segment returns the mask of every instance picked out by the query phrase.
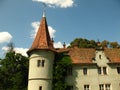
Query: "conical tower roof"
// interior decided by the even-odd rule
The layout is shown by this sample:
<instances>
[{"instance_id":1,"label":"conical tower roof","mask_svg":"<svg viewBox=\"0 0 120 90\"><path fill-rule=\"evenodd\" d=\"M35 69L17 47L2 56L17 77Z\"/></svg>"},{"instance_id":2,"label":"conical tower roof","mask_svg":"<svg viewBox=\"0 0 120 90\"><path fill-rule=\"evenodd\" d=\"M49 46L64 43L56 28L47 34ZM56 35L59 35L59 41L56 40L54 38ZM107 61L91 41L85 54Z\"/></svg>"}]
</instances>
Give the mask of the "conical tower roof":
<instances>
[{"instance_id":1,"label":"conical tower roof","mask_svg":"<svg viewBox=\"0 0 120 90\"><path fill-rule=\"evenodd\" d=\"M47 49L51 50L54 49L53 45L53 41L50 37L50 35L48 29L47 21L45 15L44 11L43 14L43 16L41 22L39 26L38 31L32 45L28 52L29 55L29 51L30 52L34 50L38 50L43 49L44 50L45 49L49 50Z\"/></svg>"}]
</instances>

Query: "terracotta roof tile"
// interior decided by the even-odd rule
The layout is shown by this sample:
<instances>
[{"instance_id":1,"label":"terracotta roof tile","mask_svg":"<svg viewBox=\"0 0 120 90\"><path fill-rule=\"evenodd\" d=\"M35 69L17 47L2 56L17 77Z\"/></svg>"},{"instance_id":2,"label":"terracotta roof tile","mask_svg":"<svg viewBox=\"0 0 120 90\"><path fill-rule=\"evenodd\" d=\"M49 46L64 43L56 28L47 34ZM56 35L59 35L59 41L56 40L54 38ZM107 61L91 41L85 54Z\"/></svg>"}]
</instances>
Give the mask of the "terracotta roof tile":
<instances>
[{"instance_id":1,"label":"terracotta roof tile","mask_svg":"<svg viewBox=\"0 0 120 90\"><path fill-rule=\"evenodd\" d=\"M35 50L38 49L36 50L41 49L53 49L53 42L50 37L48 29L47 20L46 22L46 17L42 17L42 19L37 33L32 45L28 52L28 53L32 51L33 50Z\"/></svg>"},{"instance_id":2,"label":"terracotta roof tile","mask_svg":"<svg viewBox=\"0 0 120 90\"><path fill-rule=\"evenodd\" d=\"M72 60L72 63L77 64L82 64L80 63L87 64L85 63L89 64L92 64L93 63L92 60L95 56L95 49L81 48L71 48L71 51L70 49L69 54Z\"/></svg>"},{"instance_id":3,"label":"terracotta roof tile","mask_svg":"<svg viewBox=\"0 0 120 90\"><path fill-rule=\"evenodd\" d=\"M106 49L104 50L105 54L110 61L110 63L120 63L120 49Z\"/></svg>"}]
</instances>

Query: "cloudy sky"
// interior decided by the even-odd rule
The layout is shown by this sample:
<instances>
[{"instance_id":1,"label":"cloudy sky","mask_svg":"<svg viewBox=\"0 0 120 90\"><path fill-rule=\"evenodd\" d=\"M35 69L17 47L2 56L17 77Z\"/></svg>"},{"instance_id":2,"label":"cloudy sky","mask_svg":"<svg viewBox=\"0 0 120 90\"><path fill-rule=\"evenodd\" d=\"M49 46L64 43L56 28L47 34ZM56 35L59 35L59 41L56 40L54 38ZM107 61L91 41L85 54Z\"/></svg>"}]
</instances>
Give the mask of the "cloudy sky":
<instances>
[{"instance_id":1,"label":"cloudy sky","mask_svg":"<svg viewBox=\"0 0 120 90\"><path fill-rule=\"evenodd\" d=\"M15 51L24 55L26 55L26 53L25 53L30 47L31 46L38 28L40 21L42 17L43 7L43 3L47 4L46 5L46 16L50 34L54 39L55 43L55 47L62 47L62 43L64 42L68 45L73 40L80 37L82 38L86 38L90 40L92 39L97 41L99 39L100 41L105 40L112 41L116 41L120 43L120 0L0 0L0 58L4 57L5 52L7 49L7 45L9 42L13 42L15 46Z\"/></svg>"}]
</instances>

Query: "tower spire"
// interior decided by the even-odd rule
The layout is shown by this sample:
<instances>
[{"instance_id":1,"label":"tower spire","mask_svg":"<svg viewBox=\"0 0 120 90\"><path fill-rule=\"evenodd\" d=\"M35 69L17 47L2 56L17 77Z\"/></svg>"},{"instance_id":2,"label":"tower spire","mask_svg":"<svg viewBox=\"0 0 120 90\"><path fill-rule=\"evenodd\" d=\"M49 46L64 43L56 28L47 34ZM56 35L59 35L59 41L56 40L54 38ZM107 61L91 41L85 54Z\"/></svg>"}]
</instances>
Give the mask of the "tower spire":
<instances>
[{"instance_id":1,"label":"tower spire","mask_svg":"<svg viewBox=\"0 0 120 90\"><path fill-rule=\"evenodd\" d=\"M43 17L46 17L46 5L47 4L43 3Z\"/></svg>"},{"instance_id":2,"label":"tower spire","mask_svg":"<svg viewBox=\"0 0 120 90\"><path fill-rule=\"evenodd\" d=\"M51 40L50 35L48 29L47 21L45 16L45 12L46 8L45 10L46 7L44 3L43 16L39 26L38 31L35 38L31 47L28 51L28 55L31 51L35 50L39 50L44 49L42 50L47 49L51 50L52 49L53 50L54 49L53 45L53 41Z\"/></svg>"}]
</instances>

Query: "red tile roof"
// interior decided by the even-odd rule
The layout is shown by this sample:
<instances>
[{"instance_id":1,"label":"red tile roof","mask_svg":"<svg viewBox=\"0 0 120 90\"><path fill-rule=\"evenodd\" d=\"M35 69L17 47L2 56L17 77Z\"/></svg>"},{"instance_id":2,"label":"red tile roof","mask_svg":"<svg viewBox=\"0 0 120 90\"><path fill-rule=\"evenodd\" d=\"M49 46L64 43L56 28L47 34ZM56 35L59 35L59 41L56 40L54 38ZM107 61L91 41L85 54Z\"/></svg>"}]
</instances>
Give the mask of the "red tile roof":
<instances>
[{"instance_id":1,"label":"red tile roof","mask_svg":"<svg viewBox=\"0 0 120 90\"><path fill-rule=\"evenodd\" d=\"M95 49L81 48L71 48L69 52L70 57L71 57L73 65L74 64L91 64L94 62L92 60L95 56Z\"/></svg>"},{"instance_id":2,"label":"red tile roof","mask_svg":"<svg viewBox=\"0 0 120 90\"><path fill-rule=\"evenodd\" d=\"M120 63L120 49L105 49L104 51L106 56L110 61L110 63Z\"/></svg>"},{"instance_id":3,"label":"red tile roof","mask_svg":"<svg viewBox=\"0 0 120 90\"><path fill-rule=\"evenodd\" d=\"M71 57L73 65L74 64L97 64L92 61L96 58L95 57L96 53L95 55L96 49L88 48L79 48L75 47L73 48L69 48L63 49L65 48L61 49L59 49L57 50L58 54L60 52L68 52L68 55ZM109 59L110 62L108 63L120 63L120 49L104 49L103 51L108 59Z\"/></svg>"},{"instance_id":4,"label":"red tile roof","mask_svg":"<svg viewBox=\"0 0 120 90\"><path fill-rule=\"evenodd\" d=\"M47 20L46 22L46 17L42 17L42 19L37 33L32 45L28 52L28 53L34 50L45 49L54 49L53 46L53 42L50 37L48 29Z\"/></svg>"}]
</instances>

